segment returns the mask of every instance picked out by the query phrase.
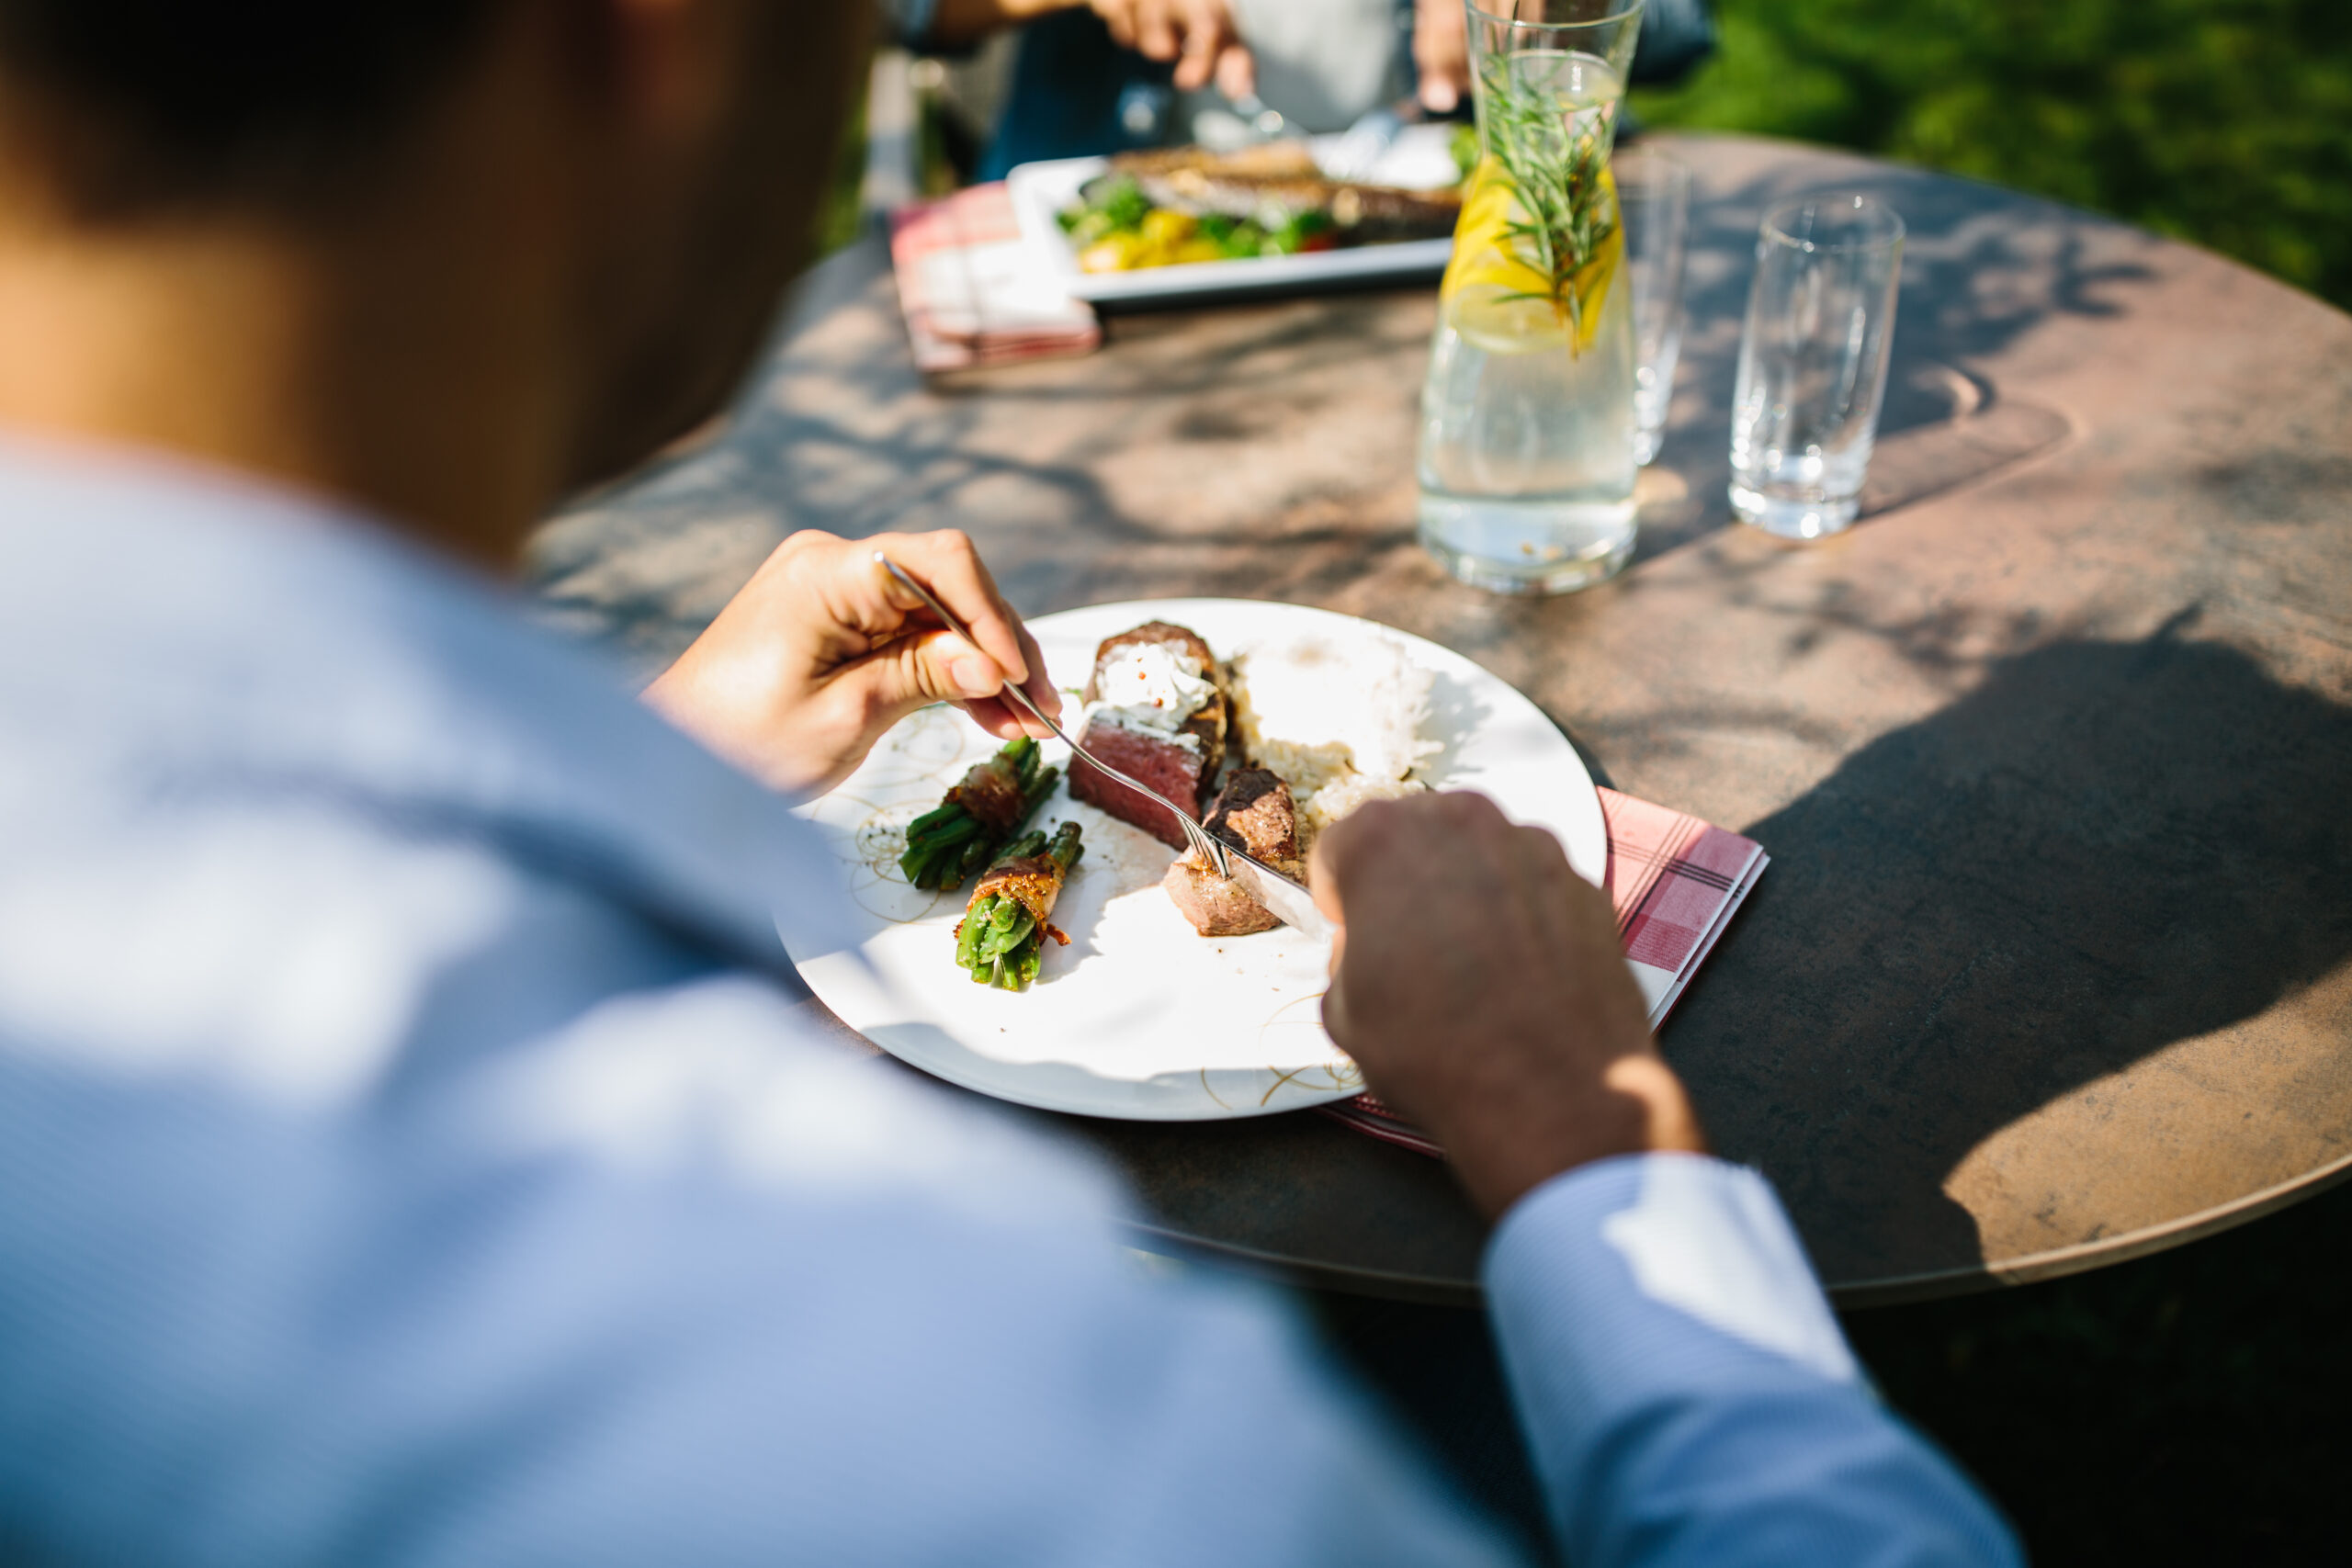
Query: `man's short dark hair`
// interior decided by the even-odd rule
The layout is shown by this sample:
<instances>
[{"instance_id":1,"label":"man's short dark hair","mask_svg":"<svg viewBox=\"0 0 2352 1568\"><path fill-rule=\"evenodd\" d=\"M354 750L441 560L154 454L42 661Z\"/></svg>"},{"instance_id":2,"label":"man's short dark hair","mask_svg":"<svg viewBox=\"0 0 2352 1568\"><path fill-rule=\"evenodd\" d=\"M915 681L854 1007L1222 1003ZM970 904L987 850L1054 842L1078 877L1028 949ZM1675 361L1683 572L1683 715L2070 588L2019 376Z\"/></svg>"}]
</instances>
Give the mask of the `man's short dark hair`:
<instances>
[{"instance_id":1,"label":"man's short dark hair","mask_svg":"<svg viewBox=\"0 0 2352 1568\"><path fill-rule=\"evenodd\" d=\"M332 196L335 184L385 141L451 73L499 0L0 0L0 100L15 132L36 138L65 198L88 217L119 217L229 200L309 204Z\"/></svg>"}]
</instances>

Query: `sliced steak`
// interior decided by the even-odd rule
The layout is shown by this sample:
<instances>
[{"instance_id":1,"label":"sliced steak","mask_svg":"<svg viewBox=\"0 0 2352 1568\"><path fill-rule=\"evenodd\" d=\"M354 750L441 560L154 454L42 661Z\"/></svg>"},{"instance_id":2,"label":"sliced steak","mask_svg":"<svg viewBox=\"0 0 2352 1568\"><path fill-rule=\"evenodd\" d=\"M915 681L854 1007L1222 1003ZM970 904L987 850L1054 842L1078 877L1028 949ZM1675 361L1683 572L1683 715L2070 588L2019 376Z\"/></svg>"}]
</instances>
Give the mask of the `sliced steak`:
<instances>
[{"instance_id":1,"label":"sliced steak","mask_svg":"<svg viewBox=\"0 0 2352 1568\"><path fill-rule=\"evenodd\" d=\"M1187 746L1183 740L1138 731L1098 716L1090 720L1080 738L1080 745L1107 763L1148 784L1168 799L1182 805L1196 803L1209 773L1202 748ZM1081 758L1073 755L1069 773L1070 795L1150 833L1172 847L1182 848L1186 841L1182 828L1166 808L1098 771Z\"/></svg>"},{"instance_id":2,"label":"sliced steak","mask_svg":"<svg viewBox=\"0 0 2352 1568\"><path fill-rule=\"evenodd\" d=\"M1148 644L1172 644L1195 659L1216 693L1171 738L1132 729L1100 716L1091 718L1080 739L1082 746L1198 816L1204 795L1221 767L1225 757L1228 708L1219 668L1205 642L1185 627L1155 621L1107 639L1098 648L1095 671L1125 648ZM1073 756L1068 773L1070 795L1180 849L1186 844L1182 829L1166 809ZM1091 703L1100 696L1096 675L1091 675L1084 697Z\"/></svg>"},{"instance_id":3,"label":"sliced steak","mask_svg":"<svg viewBox=\"0 0 2352 1568\"><path fill-rule=\"evenodd\" d=\"M1222 669L1205 641L1187 628L1169 623L1150 622L1104 640L1099 647L1083 700L1093 702L1100 698L1099 675L1102 666L1127 647L1158 644L1172 645L1198 662L1203 678L1210 682L1215 694L1180 728L1182 732L1201 738L1206 767L1203 784L1214 780L1224 761L1229 720L1229 705Z\"/></svg>"},{"instance_id":4,"label":"sliced steak","mask_svg":"<svg viewBox=\"0 0 2352 1568\"><path fill-rule=\"evenodd\" d=\"M1304 869L1298 861L1295 802L1288 785L1268 769L1245 768L1234 772L1218 795L1206 825L1220 840L1291 875L1303 878ZM1204 936L1241 935L1268 930L1280 923L1251 894L1237 883L1220 877L1190 852L1170 864L1162 886L1185 919Z\"/></svg>"}]
</instances>

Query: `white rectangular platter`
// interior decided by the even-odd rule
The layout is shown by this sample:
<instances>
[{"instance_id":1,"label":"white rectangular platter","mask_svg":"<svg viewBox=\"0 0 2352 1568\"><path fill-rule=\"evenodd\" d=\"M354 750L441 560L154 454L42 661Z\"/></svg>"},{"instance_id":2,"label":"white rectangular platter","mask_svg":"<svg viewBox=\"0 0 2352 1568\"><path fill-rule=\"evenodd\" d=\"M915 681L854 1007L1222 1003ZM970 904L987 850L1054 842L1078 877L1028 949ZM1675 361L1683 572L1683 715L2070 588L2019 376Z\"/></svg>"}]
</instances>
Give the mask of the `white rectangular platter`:
<instances>
[{"instance_id":1,"label":"white rectangular platter","mask_svg":"<svg viewBox=\"0 0 2352 1568\"><path fill-rule=\"evenodd\" d=\"M1108 168L1107 160L1097 156L1023 164L1009 171L1008 186L1023 239L1036 265L1071 297L1097 304L1179 304L1347 287L1433 282L1442 275L1451 253L1451 238L1356 247L1283 256L1184 264L1118 273L1084 273L1057 219L1085 184ZM1447 146L1453 128L1441 124L1408 126L1365 177L1374 182L1427 189L1451 182L1454 170ZM1340 138L1311 139L1310 149L1326 150Z\"/></svg>"}]
</instances>

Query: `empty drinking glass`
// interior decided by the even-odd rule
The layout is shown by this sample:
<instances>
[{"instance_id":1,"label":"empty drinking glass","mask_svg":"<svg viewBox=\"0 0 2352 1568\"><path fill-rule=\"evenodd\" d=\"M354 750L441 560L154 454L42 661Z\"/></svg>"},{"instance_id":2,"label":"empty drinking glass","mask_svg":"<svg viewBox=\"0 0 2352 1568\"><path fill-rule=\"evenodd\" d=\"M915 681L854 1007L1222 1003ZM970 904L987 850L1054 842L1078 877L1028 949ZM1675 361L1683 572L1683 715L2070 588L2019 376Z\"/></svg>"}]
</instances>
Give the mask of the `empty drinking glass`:
<instances>
[{"instance_id":1,"label":"empty drinking glass","mask_svg":"<svg viewBox=\"0 0 2352 1568\"><path fill-rule=\"evenodd\" d=\"M1844 530L1854 519L1883 400L1895 307L1904 226L1893 210L1866 196L1839 194L1803 197L1774 208L1764 217L1738 362L1731 436L1731 502L1740 519L1785 537L1815 538Z\"/></svg>"},{"instance_id":2,"label":"empty drinking glass","mask_svg":"<svg viewBox=\"0 0 2352 1568\"><path fill-rule=\"evenodd\" d=\"M1636 461L1644 466L1655 459L1662 440L1679 355L1686 232L1692 175L1689 167L1663 152L1642 147L1619 153L1611 164L1626 238L1626 263L1631 282L1635 348Z\"/></svg>"}]
</instances>

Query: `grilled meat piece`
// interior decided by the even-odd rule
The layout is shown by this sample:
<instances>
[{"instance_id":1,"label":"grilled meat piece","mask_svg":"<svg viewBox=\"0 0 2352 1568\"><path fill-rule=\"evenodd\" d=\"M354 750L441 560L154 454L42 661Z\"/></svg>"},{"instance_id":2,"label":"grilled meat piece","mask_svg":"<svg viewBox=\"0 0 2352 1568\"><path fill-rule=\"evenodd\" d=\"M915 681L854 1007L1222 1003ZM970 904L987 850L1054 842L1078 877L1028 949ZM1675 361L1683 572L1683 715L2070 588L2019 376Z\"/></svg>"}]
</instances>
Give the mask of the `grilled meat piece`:
<instances>
[{"instance_id":1,"label":"grilled meat piece","mask_svg":"<svg viewBox=\"0 0 2352 1568\"><path fill-rule=\"evenodd\" d=\"M1283 873L1303 880L1305 868L1298 858L1295 804L1288 784L1269 770L1242 767L1230 775L1216 801L1205 825L1212 834ZM1186 853L1171 863L1162 884L1176 907L1203 936L1241 935L1267 930L1281 923L1240 884L1218 877L1195 853Z\"/></svg>"},{"instance_id":2,"label":"grilled meat piece","mask_svg":"<svg viewBox=\"0 0 2352 1568\"><path fill-rule=\"evenodd\" d=\"M1187 747L1181 739L1150 734L1100 717L1090 720L1080 738L1083 747L1104 762L1149 785L1168 800L1182 805L1195 803L1211 772L1204 750ZM1072 755L1069 776L1071 797L1096 807L1108 815L1140 828L1174 848L1186 842L1183 829L1166 808L1094 769L1081 757Z\"/></svg>"},{"instance_id":3,"label":"grilled meat piece","mask_svg":"<svg viewBox=\"0 0 2352 1568\"><path fill-rule=\"evenodd\" d=\"M1299 856L1295 803L1290 785L1269 769L1242 766L1230 774L1216 797L1205 824L1211 834L1291 874Z\"/></svg>"},{"instance_id":4,"label":"grilled meat piece","mask_svg":"<svg viewBox=\"0 0 2352 1568\"><path fill-rule=\"evenodd\" d=\"M1229 708L1216 660L1204 641L1187 628L1155 621L1102 641L1084 696L1090 702L1100 698L1099 671L1123 649L1138 645L1170 643L1193 657L1216 690L1207 704L1180 726L1176 739L1154 735L1099 716L1090 718L1080 743L1111 765L1140 780L1197 816L1204 792L1221 768L1225 755ZM1183 829L1164 808L1072 756L1069 773L1070 795L1180 849L1185 842Z\"/></svg>"}]
</instances>

